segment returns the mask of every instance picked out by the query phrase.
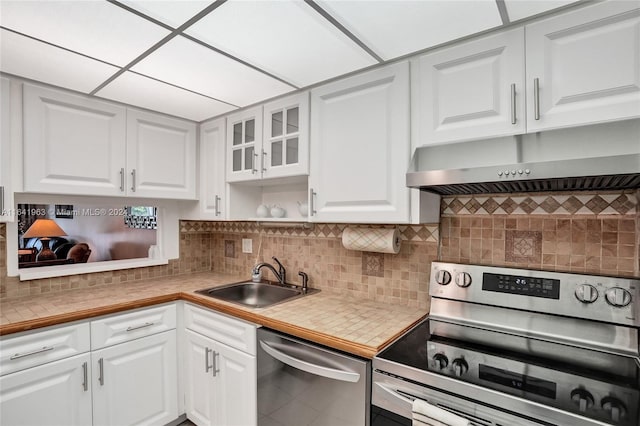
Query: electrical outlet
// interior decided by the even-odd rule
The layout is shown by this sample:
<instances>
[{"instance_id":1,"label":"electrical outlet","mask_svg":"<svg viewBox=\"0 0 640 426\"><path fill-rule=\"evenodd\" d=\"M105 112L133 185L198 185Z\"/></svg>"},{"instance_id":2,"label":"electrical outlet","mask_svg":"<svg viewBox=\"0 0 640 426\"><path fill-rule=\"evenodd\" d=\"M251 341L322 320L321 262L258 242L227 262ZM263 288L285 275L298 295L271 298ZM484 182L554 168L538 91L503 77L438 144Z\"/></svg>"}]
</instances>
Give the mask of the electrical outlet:
<instances>
[{"instance_id":1,"label":"electrical outlet","mask_svg":"<svg viewBox=\"0 0 640 426\"><path fill-rule=\"evenodd\" d=\"M252 253L252 239L242 239L242 252L245 253Z\"/></svg>"}]
</instances>

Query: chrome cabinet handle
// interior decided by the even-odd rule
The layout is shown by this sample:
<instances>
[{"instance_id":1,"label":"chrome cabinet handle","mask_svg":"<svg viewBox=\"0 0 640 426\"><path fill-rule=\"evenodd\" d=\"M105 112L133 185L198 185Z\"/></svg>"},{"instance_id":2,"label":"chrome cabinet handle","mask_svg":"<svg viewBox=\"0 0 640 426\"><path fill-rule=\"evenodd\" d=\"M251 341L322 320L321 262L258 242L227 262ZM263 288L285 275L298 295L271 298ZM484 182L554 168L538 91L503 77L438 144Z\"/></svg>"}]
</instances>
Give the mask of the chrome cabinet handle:
<instances>
[{"instance_id":1,"label":"chrome cabinet handle","mask_svg":"<svg viewBox=\"0 0 640 426\"><path fill-rule=\"evenodd\" d=\"M216 357L220 355L219 354L218 352L212 350L212 376L215 377L216 377L218 372L220 371L218 367L217 368Z\"/></svg>"},{"instance_id":2,"label":"chrome cabinet handle","mask_svg":"<svg viewBox=\"0 0 640 426\"><path fill-rule=\"evenodd\" d=\"M0 215L4 215L5 214L4 193L4 186L0 186Z\"/></svg>"},{"instance_id":3,"label":"chrome cabinet handle","mask_svg":"<svg viewBox=\"0 0 640 426\"><path fill-rule=\"evenodd\" d=\"M125 170L126 169L122 168L120 170L120 191L123 192L125 191Z\"/></svg>"},{"instance_id":4,"label":"chrome cabinet handle","mask_svg":"<svg viewBox=\"0 0 640 426\"><path fill-rule=\"evenodd\" d=\"M131 331L136 330L154 325L154 323L152 322L145 322L144 324L135 326L131 326L127 327L126 331L128 332Z\"/></svg>"},{"instance_id":5,"label":"chrome cabinet handle","mask_svg":"<svg viewBox=\"0 0 640 426\"><path fill-rule=\"evenodd\" d=\"M10 357L10 360L13 360L29 356L34 355L53 350L55 348L53 347L45 346L40 349L24 353L17 353Z\"/></svg>"},{"instance_id":6,"label":"chrome cabinet handle","mask_svg":"<svg viewBox=\"0 0 640 426\"><path fill-rule=\"evenodd\" d=\"M515 125L517 121L516 112L516 84L514 83L515 84L511 84L511 124Z\"/></svg>"},{"instance_id":7,"label":"chrome cabinet handle","mask_svg":"<svg viewBox=\"0 0 640 426\"><path fill-rule=\"evenodd\" d=\"M219 216L221 212L220 211L219 204L221 199L217 194L215 197L214 211L216 216Z\"/></svg>"},{"instance_id":8,"label":"chrome cabinet handle","mask_svg":"<svg viewBox=\"0 0 640 426\"><path fill-rule=\"evenodd\" d=\"M252 159L252 167L251 171L253 175L259 171L256 169L256 159L258 155L258 154L254 152Z\"/></svg>"},{"instance_id":9,"label":"chrome cabinet handle","mask_svg":"<svg viewBox=\"0 0 640 426\"><path fill-rule=\"evenodd\" d=\"M209 373L208 372L212 367L213 369L213 364L211 365L209 365L209 352L213 352L210 348L206 347L205 348L205 373Z\"/></svg>"},{"instance_id":10,"label":"chrome cabinet handle","mask_svg":"<svg viewBox=\"0 0 640 426\"><path fill-rule=\"evenodd\" d=\"M84 362L82 366L83 370L83 380L82 384L83 388L84 391L88 391L88 363L86 362Z\"/></svg>"},{"instance_id":11,"label":"chrome cabinet handle","mask_svg":"<svg viewBox=\"0 0 640 426\"><path fill-rule=\"evenodd\" d=\"M534 81L534 116L535 120L540 120L540 107L539 86L539 78L535 78Z\"/></svg>"},{"instance_id":12,"label":"chrome cabinet handle","mask_svg":"<svg viewBox=\"0 0 640 426\"><path fill-rule=\"evenodd\" d=\"M134 169L132 169L131 174L132 180L132 184L131 188L132 192L135 192L136 188L136 170Z\"/></svg>"},{"instance_id":13,"label":"chrome cabinet handle","mask_svg":"<svg viewBox=\"0 0 640 426\"><path fill-rule=\"evenodd\" d=\"M260 345L263 350L277 360L292 367L315 375L337 380L354 383L360 381L360 374L355 372L327 367L309 362L295 357L284 352L287 346L286 344L270 343L260 340Z\"/></svg>"},{"instance_id":14,"label":"chrome cabinet handle","mask_svg":"<svg viewBox=\"0 0 640 426\"><path fill-rule=\"evenodd\" d=\"M99 376L98 381L99 379L99 383L102 387L104 384L104 368L103 364L104 364L103 358L101 358L98 360L99 370Z\"/></svg>"},{"instance_id":15,"label":"chrome cabinet handle","mask_svg":"<svg viewBox=\"0 0 640 426\"><path fill-rule=\"evenodd\" d=\"M267 154L263 149L262 151L262 156L261 163L262 161L261 168L263 173L267 171L266 167L265 166L265 161Z\"/></svg>"},{"instance_id":16,"label":"chrome cabinet handle","mask_svg":"<svg viewBox=\"0 0 640 426\"><path fill-rule=\"evenodd\" d=\"M309 188L309 199L310 197L309 204L309 215L312 216L316 214L317 212L315 209L314 196L318 194L312 189L314 188Z\"/></svg>"}]
</instances>

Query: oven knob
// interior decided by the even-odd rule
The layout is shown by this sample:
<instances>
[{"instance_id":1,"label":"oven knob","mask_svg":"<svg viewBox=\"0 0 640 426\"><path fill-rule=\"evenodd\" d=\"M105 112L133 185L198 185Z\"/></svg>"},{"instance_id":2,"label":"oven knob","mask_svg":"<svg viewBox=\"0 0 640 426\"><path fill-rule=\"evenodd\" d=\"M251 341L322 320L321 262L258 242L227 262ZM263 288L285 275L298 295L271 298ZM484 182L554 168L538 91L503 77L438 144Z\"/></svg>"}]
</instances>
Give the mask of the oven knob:
<instances>
[{"instance_id":1,"label":"oven knob","mask_svg":"<svg viewBox=\"0 0 640 426\"><path fill-rule=\"evenodd\" d=\"M614 287L606 290L605 294L605 298L607 302L611 305L615 307L624 307L630 304L632 300L632 295L628 290L618 287Z\"/></svg>"},{"instance_id":2,"label":"oven knob","mask_svg":"<svg viewBox=\"0 0 640 426\"><path fill-rule=\"evenodd\" d=\"M472 279L469 273L463 272L461 272L456 275L456 284L460 287L467 287L471 284L472 280Z\"/></svg>"},{"instance_id":3,"label":"oven knob","mask_svg":"<svg viewBox=\"0 0 640 426\"><path fill-rule=\"evenodd\" d=\"M615 398L611 397L604 397L601 402L602 409L606 411L613 422L618 422L626 417L627 410L624 404L619 400Z\"/></svg>"},{"instance_id":4,"label":"oven knob","mask_svg":"<svg viewBox=\"0 0 640 426\"><path fill-rule=\"evenodd\" d=\"M469 368L467 362L462 358L457 358L452 361L452 365L454 372L454 374L458 377L462 376L463 375L467 372Z\"/></svg>"},{"instance_id":5,"label":"oven knob","mask_svg":"<svg viewBox=\"0 0 640 426\"><path fill-rule=\"evenodd\" d=\"M579 388L575 389L571 392L571 401L578 406L581 413L584 413L593 406L594 402L594 398L593 398L592 394L584 389Z\"/></svg>"},{"instance_id":6,"label":"oven knob","mask_svg":"<svg viewBox=\"0 0 640 426\"><path fill-rule=\"evenodd\" d=\"M444 270L437 270L435 278L437 283L441 285L447 285L450 283L451 279L451 275L448 271Z\"/></svg>"},{"instance_id":7,"label":"oven knob","mask_svg":"<svg viewBox=\"0 0 640 426\"><path fill-rule=\"evenodd\" d=\"M597 289L593 286L589 284L582 284L577 286L575 292L575 296L580 302L585 303L592 303L597 299L599 295Z\"/></svg>"},{"instance_id":8,"label":"oven knob","mask_svg":"<svg viewBox=\"0 0 640 426\"><path fill-rule=\"evenodd\" d=\"M441 370L445 369L448 365L448 359L445 354L440 353L436 353L433 357L432 359L434 362L435 367L439 370Z\"/></svg>"}]
</instances>

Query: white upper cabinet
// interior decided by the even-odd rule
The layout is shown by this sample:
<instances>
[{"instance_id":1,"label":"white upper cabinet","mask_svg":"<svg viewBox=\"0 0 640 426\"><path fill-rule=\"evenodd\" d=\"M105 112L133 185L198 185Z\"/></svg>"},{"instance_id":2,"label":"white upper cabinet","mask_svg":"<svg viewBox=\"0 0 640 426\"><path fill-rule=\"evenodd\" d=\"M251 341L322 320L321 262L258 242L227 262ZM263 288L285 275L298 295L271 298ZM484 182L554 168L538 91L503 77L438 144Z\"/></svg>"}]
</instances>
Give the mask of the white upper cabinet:
<instances>
[{"instance_id":1,"label":"white upper cabinet","mask_svg":"<svg viewBox=\"0 0 640 426\"><path fill-rule=\"evenodd\" d=\"M0 90L0 222L9 221L13 220L14 216L13 211L13 193L10 185L11 161L11 147L12 143L11 138L11 100L10 96L11 90L11 81L3 76L0 80L1 85Z\"/></svg>"},{"instance_id":2,"label":"white upper cabinet","mask_svg":"<svg viewBox=\"0 0 640 426\"><path fill-rule=\"evenodd\" d=\"M493 136L518 134L525 132L524 47L524 29L518 28L424 55L412 61L412 79L414 94L414 117L415 126L414 145L418 146Z\"/></svg>"},{"instance_id":3,"label":"white upper cabinet","mask_svg":"<svg viewBox=\"0 0 640 426\"><path fill-rule=\"evenodd\" d=\"M196 124L137 110L127 109L127 161L129 180L127 191L130 195L145 197L182 199L196 199L195 170L196 135Z\"/></svg>"},{"instance_id":4,"label":"white upper cabinet","mask_svg":"<svg viewBox=\"0 0 640 426\"><path fill-rule=\"evenodd\" d=\"M230 182L252 180L259 179L261 175L260 164L260 158L262 143L262 106L252 108L238 112L227 117L227 181Z\"/></svg>"},{"instance_id":5,"label":"white upper cabinet","mask_svg":"<svg viewBox=\"0 0 640 426\"><path fill-rule=\"evenodd\" d=\"M412 60L414 93L413 104L413 146L418 146L535 132L544 130L640 117L640 9L636 3L611 1L588 6L518 28L448 47Z\"/></svg>"},{"instance_id":6,"label":"white upper cabinet","mask_svg":"<svg viewBox=\"0 0 640 426\"><path fill-rule=\"evenodd\" d=\"M127 196L184 199L195 199L195 123L125 108L111 103L51 89L24 84L24 191L31 192L88 195Z\"/></svg>"},{"instance_id":7,"label":"white upper cabinet","mask_svg":"<svg viewBox=\"0 0 640 426\"><path fill-rule=\"evenodd\" d=\"M409 62L401 62L331 83L311 90L311 168L309 178L310 195L309 214L312 221L325 222L405 223L409 221L409 190L405 184L405 175L408 166L410 145L409 124Z\"/></svg>"},{"instance_id":8,"label":"white upper cabinet","mask_svg":"<svg viewBox=\"0 0 640 426\"><path fill-rule=\"evenodd\" d=\"M199 146L199 203L190 211L186 213L188 219L198 219L223 220L227 218L227 211L226 204L228 200L227 195L225 177L226 177L225 162L226 118L220 118L200 125Z\"/></svg>"},{"instance_id":9,"label":"white upper cabinet","mask_svg":"<svg viewBox=\"0 0 640 426\"><path fill-rule=\"evenodd\" d=\"M234 182L305 175L309 174L309 93L305 92L283 98L228 116L227 121L227 182Z\"/></svg>"},{"instance_id":10,"label":"white upper cabinet","mask_svg":"<svg viewBox=\"0 0 640 426\"><path fill-rule=\"evenodd\" d=\"M305 175L309 173L309 144L308 140L309 128L309 93L306 92L284 98L265 104L263 108L264 118L262 173L262 178L269 178L299 175Z\"/></svg>"},{"instance_id":11,"label":"white upper cabinet","mask_svg":"<svg viewBox=\"0 0 640 426\"><path fill-rule=\"evenodd\" d=\"M637 2L612 1L597 4L554 17L526 26L527 97L529 105L527 112L527 128L532 131L631 118L640 116L640 24L640 8Z\"/></svg>"},{"instance_id":12,"label":"white upper cabinet","mask_svg":"<svg viewBox=\"0 0 640 426\"><path fill-rule=\"evenodd\" d=\"M126 141L126 108L113 104L46 88L25 84L23 89L24 103L24 191L29 192L39 192L69 194L122 195L121 170L125 165Z\"/></svg>"}]
</instances>

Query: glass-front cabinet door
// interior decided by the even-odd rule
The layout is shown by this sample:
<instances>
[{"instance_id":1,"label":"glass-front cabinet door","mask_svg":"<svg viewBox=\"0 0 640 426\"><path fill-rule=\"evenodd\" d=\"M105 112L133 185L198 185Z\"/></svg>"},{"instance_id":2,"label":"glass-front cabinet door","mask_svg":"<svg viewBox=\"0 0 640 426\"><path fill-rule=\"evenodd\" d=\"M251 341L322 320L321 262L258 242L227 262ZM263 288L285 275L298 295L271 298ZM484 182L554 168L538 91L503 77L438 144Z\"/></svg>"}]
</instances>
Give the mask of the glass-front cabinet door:
<instances>
[{"instance_id":1,"label":"glass-front cabinet door","mask_svg":"<svg viewBox=\"0 0 640 426\"><path fill-rule=\"evenodd\" d=\"M264 107L264 134L263 149L261 161L262 173L262 178L271 178L287 176L305 175L309 173L309 144L308 140L309 124L309 92L304 92L268 103Z\"/></svg>"},{"instance_id":2,"label":"glass-front cabinet door","mask_svg":"<svg viewBox=\"0 0 640 426\"><path fill-rule=\"evenodd\" d=\"M229 116L227 122L227 181L230 182L248 180L260 179L262 175L262 158L260 158L262 149L262 107L258 106Z\"/></svg>"}]
</instances>

